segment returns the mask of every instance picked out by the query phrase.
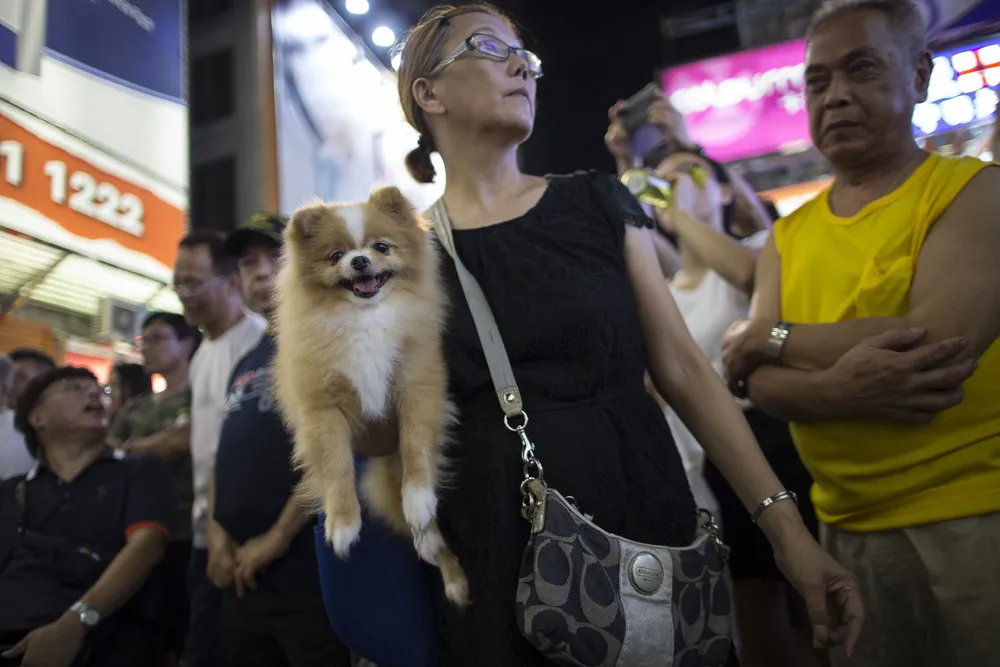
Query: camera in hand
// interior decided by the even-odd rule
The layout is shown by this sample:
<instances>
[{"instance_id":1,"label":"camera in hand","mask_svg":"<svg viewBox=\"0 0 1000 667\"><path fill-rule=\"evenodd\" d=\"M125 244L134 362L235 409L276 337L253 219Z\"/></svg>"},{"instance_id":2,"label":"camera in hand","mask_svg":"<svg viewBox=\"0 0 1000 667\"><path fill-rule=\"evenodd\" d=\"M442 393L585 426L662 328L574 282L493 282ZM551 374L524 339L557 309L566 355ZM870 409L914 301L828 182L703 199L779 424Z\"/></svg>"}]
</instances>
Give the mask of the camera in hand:
<instances>
[{"instance_id":1,"label":"camera in hand","mask_svg":"<svg viewBox=\"0 0 1000 667\"><path fill-rule=\"evenodd\" d=\"M633 155L639 157L645 167L654 168L678 148L673 140L663 129L649 123L648 118L651 106L663 97L657 83L650 83L626 101L619 111L618 117L629 137Z\"/></svg>"},{"instance_id":2,"label":"camera in hand","mask_svg":"<svg viewBox=\"0 0 1000 667\"><path fill-rule=\"evenodd\" d=\"M655 175L648 170L635 168L625 171L621 177L621 181L630 192L634 196L642 202L660 208L670 208L673 202L672 183ZM707 180L707 172L703 167L693 166L688 173L699 188L704 187Z\"/></svg>"}]
</instances>

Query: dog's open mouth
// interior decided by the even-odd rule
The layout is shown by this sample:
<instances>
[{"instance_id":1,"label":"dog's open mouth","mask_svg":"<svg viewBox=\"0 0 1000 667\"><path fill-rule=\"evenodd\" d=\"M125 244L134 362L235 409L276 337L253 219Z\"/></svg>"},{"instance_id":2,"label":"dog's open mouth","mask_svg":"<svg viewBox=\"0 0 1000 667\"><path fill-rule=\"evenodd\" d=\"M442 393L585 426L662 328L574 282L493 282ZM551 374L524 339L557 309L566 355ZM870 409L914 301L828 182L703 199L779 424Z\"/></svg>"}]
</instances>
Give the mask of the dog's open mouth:
<instances>
[{"instance_id":1,"label":"dog's open mouth","mask_svg":"<svg viewBox=\"0 0 1000 667\"><path fill-rule=\"evenodd\" d=\"M376 274L366 274L358 276L352 279L342 281L341 284L345 289L349 289L357 296L361 298L371 298L377 295L381 289L392 276L392 272L386 271Z\"/></svg>"}]
</instances>

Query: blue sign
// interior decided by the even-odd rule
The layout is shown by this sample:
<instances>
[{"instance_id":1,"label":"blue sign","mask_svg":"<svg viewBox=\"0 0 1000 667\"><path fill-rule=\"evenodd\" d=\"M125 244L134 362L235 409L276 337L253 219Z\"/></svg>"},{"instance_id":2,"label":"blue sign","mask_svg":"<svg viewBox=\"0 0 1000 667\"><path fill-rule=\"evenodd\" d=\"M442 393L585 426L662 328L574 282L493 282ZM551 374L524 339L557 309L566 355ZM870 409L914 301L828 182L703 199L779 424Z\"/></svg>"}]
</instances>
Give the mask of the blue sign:
<instances>
[{"instance_id":1,"label":"blue sign","mask_svg":"<svg viewBox=\"0 0 1000 667\"><path fill-rule=\"evenodd\" d=\"M918 136L927 136L991 120L996 112L998 100L996 89L1000 84L1000 37L989 40L936 53L933 58L934 65L930 81L927 101L916 106L913 117L914 133Z\"/></svg>"},{"instance_id":2,"label":"blue sign","mask_svg":"<svg viewBox=\"0 0 1000 667\"><path fill-rule=\"evenodd\" d=\"M963 40L982 36L1000 28L1000 0L916 0L926 19L929 37L932 47L937 48Z\"/></svg>"},{"instance_id":3,"label":"blue sign","mask_svg":"<svg viewBox=\"0 0 1000 667\"><path fill-rule=\"evenodd\" d=\"M46 47L48 55L67 62L102 77L141 91L176 101L182 101L182 47L181 0L48 0Z\"/></svg>"},{"instance_id":4,"label":"blue sign","mask_svg":"<svg viewBox=\"0 0 1000 667\"><path fill-rule=\"evenodd\" d=\"M17 54L17 35L14 31L3 25L0 25L0 62L12 68L16 68Z\"/></svg>"}]
</instances>

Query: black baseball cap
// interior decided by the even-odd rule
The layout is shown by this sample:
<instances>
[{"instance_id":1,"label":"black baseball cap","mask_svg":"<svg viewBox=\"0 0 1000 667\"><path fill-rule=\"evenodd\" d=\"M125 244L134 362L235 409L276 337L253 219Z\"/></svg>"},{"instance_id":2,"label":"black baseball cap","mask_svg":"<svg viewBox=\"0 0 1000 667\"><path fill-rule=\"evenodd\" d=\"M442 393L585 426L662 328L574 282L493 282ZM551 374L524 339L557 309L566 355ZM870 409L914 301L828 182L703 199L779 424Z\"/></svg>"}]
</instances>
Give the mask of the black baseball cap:
<instances>
[{"instance_id":1,"label":"black baseball cap","mask_svg":"<svg viewBox=\"0 0 1000 667\"><path fill-rule=\"evenodd\" d=\"M278 246L282 246L284 230L288 223L288 219L280 214L262 212L254 215L244 222L235 230L229 234L226 240L226 246L229 253L237 258L241 254L246 244L253 240L265 239Z\"/></svg>"}]
</instances>

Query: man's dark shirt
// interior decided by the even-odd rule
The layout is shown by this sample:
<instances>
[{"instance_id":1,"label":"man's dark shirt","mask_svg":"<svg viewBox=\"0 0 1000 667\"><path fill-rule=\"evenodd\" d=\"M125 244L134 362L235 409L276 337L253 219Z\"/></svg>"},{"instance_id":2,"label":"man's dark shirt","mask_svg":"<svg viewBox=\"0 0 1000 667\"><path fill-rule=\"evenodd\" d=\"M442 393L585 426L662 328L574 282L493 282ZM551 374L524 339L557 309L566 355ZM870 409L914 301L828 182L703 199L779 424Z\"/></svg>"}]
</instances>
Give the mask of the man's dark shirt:
<instances>
[{"instance_id":1,"label":"man's dark shirt","mask_svg":"<svg viewBox=\"0 0 1000 667\"><path fill-rule=\"evenodd\" d=\"M127 536L137 529L151 528L167 535L176 511L176 498L167 464L154 456L137 456L123 459L107 448L99 457L70 482L65 483L41 462L26 475L7 479L0 487L0 632L30 630L54 621L87 591L126 543ZM19 535L20 514L18 486L23 485L25 535Z\"/></svg>"},{"instance_id":2,"label":"man's dark shirt","mask_svg":"<svg viewBox=\"0 0 1000 667\"><path fill-rule=\"evenodd\" d=\"M178 391L146 394L132 398L120 409L111 427L110 437L124 442L130 439L142 438L158 434L188 421L190 417L191 400L191 388L186 386ZM175 519L170 526L172 541L190 541L192 537L192 508L194 492L192 456L189 451L167 461L178 497L178 507Z\"/></svg>"},{"instance_id":3,"label":"man's dark shirt","mask_svg":"<svg viewBox=\"0 0 1000 667\"><path fill-rule=\"evenodd\" d=\"M215 467L215 519L238 544L265 533L275 524L300 477L291 467L292 436L285 428L270 388L269 372L275 349L274 339L267 335L237 364L231 379ZM314 540L311 529L304 529L293 541L288 553L256 577L259 588L289 594L313 594L319 589Z\"/></svg>"}]
</instances>

